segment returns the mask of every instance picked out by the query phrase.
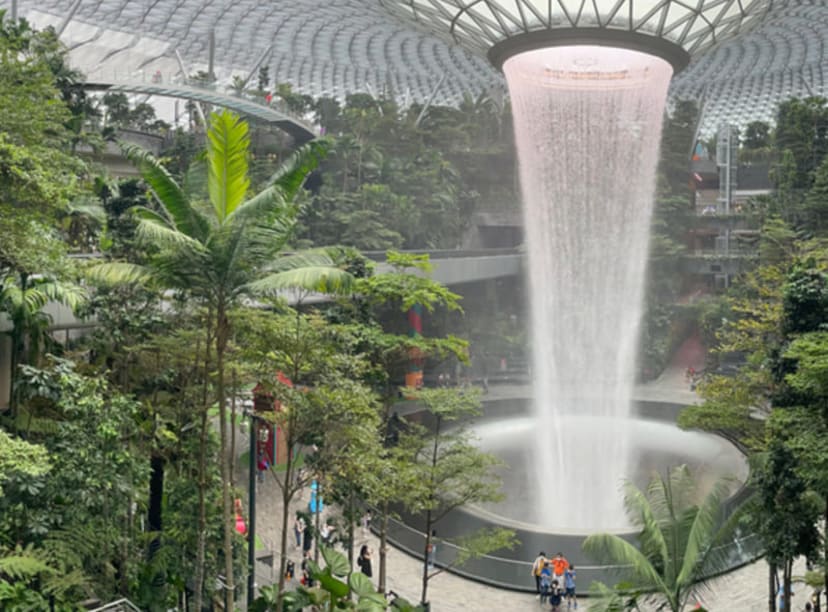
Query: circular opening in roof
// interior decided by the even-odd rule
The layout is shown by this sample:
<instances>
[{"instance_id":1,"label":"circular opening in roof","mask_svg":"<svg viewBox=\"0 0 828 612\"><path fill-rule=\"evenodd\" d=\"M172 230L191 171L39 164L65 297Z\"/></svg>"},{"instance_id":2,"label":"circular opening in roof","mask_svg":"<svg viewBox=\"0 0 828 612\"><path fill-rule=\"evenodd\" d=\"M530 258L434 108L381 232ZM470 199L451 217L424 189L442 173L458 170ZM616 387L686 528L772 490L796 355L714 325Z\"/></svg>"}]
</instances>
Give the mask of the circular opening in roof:
<instances>
[{"instance_id":1,"label":"circular opening in roof","mask_svg":"<svg viewBox=\"0 0 828 612\"><path fill-rule=\"evenodd\" d=\"M573 59L578 62L572 65L572 69L585 70L599 66L604 69L606 59L614 51L624 50L633 51L661 58L672 66L673 72L677 73L688 65L691 57L681 46L663 38L637 32L588 27L541 30L520 34L497 43L488 51L488 57L494 66L501 69L509 58L532 51L564 47L591 48L601 50Z\"/></svg>"},{"instance_id":2,"label":"circular opening in roof","mask_svg":"<svg viewBox=\"0 0 828 612\"><path fill-rule=\"evenodd\" d=\"M520 83L533 87L567 90L621 89L637 87L650 82L656 76L670 78L672 67L660 57L628 49L604 47L591 45L577 45L532 50L514 55L505 61L503 67L511 86Z\"/></svg>"}]
</instances>

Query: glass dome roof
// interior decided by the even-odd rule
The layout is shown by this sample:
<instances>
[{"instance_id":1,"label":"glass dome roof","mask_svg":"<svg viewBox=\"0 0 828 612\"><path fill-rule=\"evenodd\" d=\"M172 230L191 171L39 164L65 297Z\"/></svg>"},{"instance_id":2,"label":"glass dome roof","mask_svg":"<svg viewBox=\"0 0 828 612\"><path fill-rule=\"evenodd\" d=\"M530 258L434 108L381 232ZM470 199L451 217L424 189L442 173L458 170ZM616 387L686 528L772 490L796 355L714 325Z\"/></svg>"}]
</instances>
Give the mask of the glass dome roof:
<instances>
[{"instance_id":1,"label":"glass dome roof","mask_svg":"<svg viewBox=\"0 0 828 612\"><path fill-rule=\"evenodd\" d=\"M89 75L111 77L139 72L192 73L207 69L211 31L215 41L215 70L219 88L228 88L234 76L247 77L259 63L269 68L271 83L290 83L296 91L316 96L327 95L342 98L349 93L390 91L404 104L428 99L433 92L437 104L457 104L465 95L505 91L501 74L481 55L502 36L551 23L552 16L587 24L591 19L609 28L636 14L641 33L660 31L666 39L682 43L694 58L690 65L672 81L671 96L696 99L706 108L702 131L711 134L722 121L743 125L754 119L770 119L779 100L794 96L828 94L828 3L809 0L775 0L766 16L753 20L753 6L761 14L765 1L710 0L697 12L698 0L588 0L499 0L287 0L17 0L18 14L39 27L52 26L59 30L74 65ZM450 31L452 6L456 16L459 5L465 6L463 26ZM436 19L437 27L425 26L426 16ZM12 0L0 0L0 8L10 9ZM736 13L748 13L748 21L734 19ZM738 28L740 36L721 42Z\"/></svg>"},{"instance_id":2,"label":"glass dome roof","mask_svg":"<svg viewBox=\"0 0 828 612\"><path fill-rule=\"evenodd\" d=\"M762 18L770 7L772 0L378 0L393 12L413 20L420 25L471 50L491 55L490 50L509 40L529 34L549 34L544 37L535 36L535 40L545 40L545 44L555 44L561 30L576 29L595 29L603 31L599 36L624 32L636 36L644 36L666 41L679 47L692 56L699 53L745 29Z\"/></svg>"}]
</instances>

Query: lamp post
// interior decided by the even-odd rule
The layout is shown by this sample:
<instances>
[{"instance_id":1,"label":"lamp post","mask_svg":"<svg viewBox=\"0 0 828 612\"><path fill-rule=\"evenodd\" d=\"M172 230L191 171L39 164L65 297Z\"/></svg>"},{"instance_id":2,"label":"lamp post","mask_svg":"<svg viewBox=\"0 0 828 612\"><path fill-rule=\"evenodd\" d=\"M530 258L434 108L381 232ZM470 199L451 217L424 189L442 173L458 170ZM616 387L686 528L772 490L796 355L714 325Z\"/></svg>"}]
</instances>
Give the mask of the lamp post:
<instances>
[{"instance_id":1,"label":"lamp post","mask_svg":"<svg viewBox=\"0 0 828 612\"><path fill-rule=\"evenodd\" d=\"M257 417L251 410L249 413L251 419L250 430L249 471L249 514L248 537L248 568L247 605L248 609L252 608L254 598L255 580L255 538L256 516L256 495L257 443L258 439L257 434Z\"/></svg>"},{"instance_id":2,"label":"lamp post","mask_svg":"<svg viewBox=\"0 0 828 612\"><path fill-rule=\"evenodd\" d=\"M247 602L248 609L252 607L255 593L255 569L256 555L255 551L256 519L256 490L258 447L260 430L259 423L262 419L252 410L254 403L245 401L245 415L250 418L249 453L249 469L248 498L249 509L248 532L248 569ZM265 429L265 442L269 435Z\"/></svg>"}]
</instances>

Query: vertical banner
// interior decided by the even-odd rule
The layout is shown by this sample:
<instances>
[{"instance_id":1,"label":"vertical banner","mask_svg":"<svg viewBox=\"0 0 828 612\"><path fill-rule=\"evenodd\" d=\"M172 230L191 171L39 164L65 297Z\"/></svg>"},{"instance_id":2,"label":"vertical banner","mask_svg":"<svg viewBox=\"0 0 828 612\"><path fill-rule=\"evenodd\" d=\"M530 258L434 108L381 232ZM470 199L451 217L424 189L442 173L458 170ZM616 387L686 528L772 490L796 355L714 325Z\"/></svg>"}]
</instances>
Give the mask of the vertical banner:
<instances>
[{"instance_id":1,"label":"vertical banner","mask_svg":"<svg viewBox=\"0 0 828 612\"><path fill-rule=\"evenodd\" d=\"M405 384L407 387L420 388L423 384L423 373L424 359L421 352L417 349L412 348L409 352L409 362L405 378ZM414 338L419 338L422 334L422 317L423 309L420 304L416 304L408 310L408 321L409 325L408 336Z\"/></svg>"}]
</instances>

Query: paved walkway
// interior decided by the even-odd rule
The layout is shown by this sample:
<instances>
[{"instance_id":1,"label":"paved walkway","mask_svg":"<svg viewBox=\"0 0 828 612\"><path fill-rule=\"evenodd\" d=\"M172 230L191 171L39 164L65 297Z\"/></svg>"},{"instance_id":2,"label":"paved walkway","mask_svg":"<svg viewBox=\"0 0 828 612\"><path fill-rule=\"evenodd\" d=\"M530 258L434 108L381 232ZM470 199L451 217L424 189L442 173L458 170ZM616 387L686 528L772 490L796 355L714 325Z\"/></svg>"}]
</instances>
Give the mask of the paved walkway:
<instances>
[{"instance_id":1,"label":"paved walkway","mask_svg":"<svg viewBox=\"0 0 828 612\"><path fill-rule=\"evenodd\" d=\"M434 612L496 611L501 612L542 610L537 598L531 595L487 586L445 572L429 581L428 596ZM761 612L768 609L768 572L766 563L761 560L711 581L701 593L698 600L712 612ZM412 601L419 601L421 590L422 562L392 547L388 554L388 588ZM257 531L268 549L278 550L281 509L281 498L276 483L269 479L259 486L257 510ZM684 377L684 369L675 366L657 380L637 387L636 398L689 404L698 401L696 394L690 391ZM498 385L490 387L488 398L528 397L529 388L524 385ZM378 571L378 540L372 535L364 536L358 531L357 548L367 542L374 551L374 573ZM803 610L811 589L796 587L792 609L796 612ZM269 582L270 572L260 565L256 570L259 584ZM302 553L290 543L288 556L299 567ZM291 517L295 511L306 506L309 494L305 493L304 498L296 500L291 510ZM239 466L238 482L246 482L245 466ZM803 575L804 563L795 568L794 575ZM582 600L579 610L589 610L588 602ZM550 542L549 550L555 549L554 542ZM641 610L655 610L644 606ZM589 585L580 585L586 591Z\"/></svg>"},{"instance_id":2,"label":"paved walkway","mask_svg":"<svg viewBox=\"0 0 828 612\"><path fill-rule=\"evenodd\" d=\"M429 581L428 596L434 612L464 612L472 610L505 612L534 611L543 609L536 597L528 594L491 587L444 572ZM767 588L768 570L765 562L761 560L711 581L697 599L711 612L761 612L767 609ZM388 553L388 588L412 601L418 601L421 593L422 562L392 547ZM259 529L265 542L277 544L279 540L276 526L280 508L275 484L270 482L260 486ZM374 578L378 573L378 539L372 535L365 536L357 529L357 544L355 551L366 542L374 552ZM793 611L802 611L811 591L799 587L795 589ZM302 552L290 543L287 555L299 566ZM805 562L796 565L794 575L803 575ZM581 599L579 610L589 610L588 601ZM295 510L305 506L308 495L295 506ZM267 572L260 569L259 576L264 579ZM642 610L655 610L644 606ZM585 591L589 585L582 585Z\"/></svg>"}]
</instances>

